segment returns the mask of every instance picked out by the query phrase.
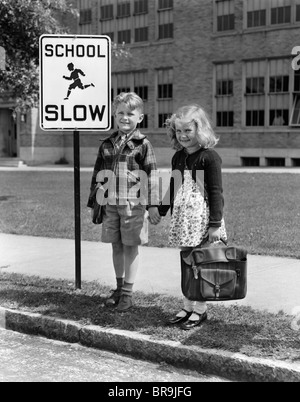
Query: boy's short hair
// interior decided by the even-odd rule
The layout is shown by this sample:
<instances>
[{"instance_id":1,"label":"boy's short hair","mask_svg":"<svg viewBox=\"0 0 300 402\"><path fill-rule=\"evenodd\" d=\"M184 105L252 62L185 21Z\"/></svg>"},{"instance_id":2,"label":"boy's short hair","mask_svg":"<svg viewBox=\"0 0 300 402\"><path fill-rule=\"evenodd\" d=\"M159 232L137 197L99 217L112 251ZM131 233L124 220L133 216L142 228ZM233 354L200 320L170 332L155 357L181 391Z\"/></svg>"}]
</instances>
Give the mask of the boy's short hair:
<instances>
[{"instance_id":1,"label":"boy's short hair","mask_svg":"<svg viewBox=\"0 0 300 402\"><path fill-rule=\"evenodd\" d=\"M121 103L125 103L130 110L132 110L139 109L142 114L144 111L144 103L142 99L134 92L121 92L120 94L116 96L113 102L113 113L115 114L116 111L118 107Z\"/></svg>"}]
</instances>

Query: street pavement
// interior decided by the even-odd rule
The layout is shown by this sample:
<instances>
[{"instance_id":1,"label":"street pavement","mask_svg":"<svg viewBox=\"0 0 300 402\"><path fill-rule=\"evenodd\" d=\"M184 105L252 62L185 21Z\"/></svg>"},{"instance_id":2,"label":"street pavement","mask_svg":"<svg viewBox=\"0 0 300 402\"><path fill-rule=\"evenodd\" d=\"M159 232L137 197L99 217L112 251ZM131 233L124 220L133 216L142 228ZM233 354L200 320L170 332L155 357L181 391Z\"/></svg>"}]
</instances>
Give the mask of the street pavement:
<instances>
[{"instance_id":1,"label":"street pavement","mask_svg":"<svg viewBox=\"0 0 300 402\"><path fill-rule=\"evenodd\" d=\"M167 364L138 360L131 357L107 351L88 348L80 345L63 342L0 329L0 383L29 382L107 382L119 383L119 393L126 387L125 382L141 383L134 386L130 395L136 399L143 399L136 396L133 391L139 389L139 396L145 396L146 388L143 382L152 382L172 383L176 382L187 383L184 387L189 387L191 382L227 382L229 381L215 376L202 375L192 370L180 369ZM115 386L109 385L107 391L115 390ZM101 398L105 395L101 387ZM191 388L185 390L191 392ZM153 392L158 392L154 388Z\"/></svg>"}]
</instances>

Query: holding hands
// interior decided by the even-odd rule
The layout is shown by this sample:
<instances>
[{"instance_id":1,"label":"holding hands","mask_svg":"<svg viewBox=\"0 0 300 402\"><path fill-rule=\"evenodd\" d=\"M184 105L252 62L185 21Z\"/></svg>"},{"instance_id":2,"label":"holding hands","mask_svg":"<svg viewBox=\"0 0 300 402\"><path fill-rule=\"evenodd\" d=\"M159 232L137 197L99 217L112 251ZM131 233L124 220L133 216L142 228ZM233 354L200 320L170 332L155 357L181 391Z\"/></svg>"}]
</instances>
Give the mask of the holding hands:
<instances>
[{"instance_id":1,"label":"holding hands","mask_svg":"<svg viewBox=\"0 0 300 402\"><path fill-rule=\"evenodd\" d=\"M149 212L149 216L148 218L151 224L157 225L161 220L161 216L160 215L157 207L150 207L148 211Z\"/></svg>"}]
</instances>

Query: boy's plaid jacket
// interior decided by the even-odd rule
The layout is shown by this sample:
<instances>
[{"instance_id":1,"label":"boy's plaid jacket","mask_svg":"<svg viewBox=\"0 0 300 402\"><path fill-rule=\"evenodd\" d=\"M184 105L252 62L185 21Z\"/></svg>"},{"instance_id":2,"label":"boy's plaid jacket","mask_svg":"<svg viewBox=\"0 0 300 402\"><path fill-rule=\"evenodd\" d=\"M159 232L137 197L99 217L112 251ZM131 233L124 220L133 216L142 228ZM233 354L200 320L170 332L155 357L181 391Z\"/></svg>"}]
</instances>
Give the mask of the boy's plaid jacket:
<instances>
[{"instance_id":1,"label":"boy's plaid jacket","mask_svg":"<svg viewBox=\"0 0 300 402\"><path fill-rule=\"evenodd\" d=\"M109 190L106 191L105 197L108 197L107 203L118 204L126 203L127 200L133 200L147 206L159 206L159 184L156 159L152 145L145 135L142 135L139 130L135 130L120 146L119 135L119 131L115 132L100 145L92 176L89 200L87 206L93 208L95 200L94 191L95 187L99 182L105 186L109 180Z\"/></svg>"}]
</instances>

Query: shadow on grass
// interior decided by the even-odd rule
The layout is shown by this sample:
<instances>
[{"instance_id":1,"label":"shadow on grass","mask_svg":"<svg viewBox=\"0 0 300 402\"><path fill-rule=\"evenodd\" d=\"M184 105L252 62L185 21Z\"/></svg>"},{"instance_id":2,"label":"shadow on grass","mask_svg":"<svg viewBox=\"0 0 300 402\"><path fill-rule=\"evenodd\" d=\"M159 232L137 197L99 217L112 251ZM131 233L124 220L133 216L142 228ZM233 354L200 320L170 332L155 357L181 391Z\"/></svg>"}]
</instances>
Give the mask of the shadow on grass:
<instances>
[{"instance_id":1,"label":"shadow on grass","mask_svg":"<svg viewBox=\"0 0 300 402\"><path fill-rule=\"evenodd\" d=\"M134 307L125 313L119 313L114 309L109 309L104 306L104 302L111 289L102 285L95 281L82 284L82 290L74 290L73 284L63 281L11 274L0 274L0 306L64 319L72 320L84 325L97 325L101 327L132 331L147 335L155 340L165 340L179 342L183 345L226 350L233 353L241 352L250 356L277 358L284 360L300 360L300 334L291 329L291 317L283 313L276 314L254 310L250 307L234 305L227 306L208 303L208 319L204 324L189 331L184 331L177 326L170 326L166 324L167 320L182 308L182 298L155 294L144 294L140 292L134 292Z\"/></svg>"}]
</instances>

